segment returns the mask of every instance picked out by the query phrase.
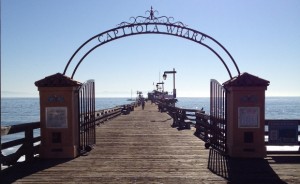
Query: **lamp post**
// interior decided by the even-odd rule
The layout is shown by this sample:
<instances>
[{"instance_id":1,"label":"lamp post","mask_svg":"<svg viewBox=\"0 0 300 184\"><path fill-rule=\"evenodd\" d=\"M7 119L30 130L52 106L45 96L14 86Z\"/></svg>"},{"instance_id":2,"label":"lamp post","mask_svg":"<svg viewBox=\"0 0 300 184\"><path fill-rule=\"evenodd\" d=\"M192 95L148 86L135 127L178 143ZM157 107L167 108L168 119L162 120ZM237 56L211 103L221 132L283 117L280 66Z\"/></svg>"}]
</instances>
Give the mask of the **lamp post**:
<instances>
[{"instance_id":1,"label":"lamp post","mask_svg":"<svg viewBox=\"0 0 300 184\"><path fill-rule=\"evenodd\" d=\"M176 72L174 67L173 70L174 71L165 71L163 75L163 79L166 80L167 76L167 74L173 74L173 98L175 99L176 98L176 94L175 81L175 76Z\"/></svg>"}]
</instances>

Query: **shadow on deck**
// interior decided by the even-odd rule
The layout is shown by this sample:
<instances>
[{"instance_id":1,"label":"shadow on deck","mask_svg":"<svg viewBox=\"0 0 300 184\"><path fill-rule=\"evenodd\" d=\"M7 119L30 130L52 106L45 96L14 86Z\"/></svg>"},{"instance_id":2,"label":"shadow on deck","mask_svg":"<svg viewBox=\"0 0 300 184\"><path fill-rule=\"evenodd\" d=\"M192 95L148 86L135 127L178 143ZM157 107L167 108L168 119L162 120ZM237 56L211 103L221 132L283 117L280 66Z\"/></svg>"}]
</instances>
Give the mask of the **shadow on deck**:
<instances>
[{"instance_id":1,"label":"shadow on deck","mask_svg":"<svg viewBox=\"0 0 300 184\"><path fill-rule=\"evenodd\" d=\"M276 184L283 184L288 183L281 179L273 169L273 165L278 165L282 164L281 172L288 173L294 167L285 168L288 170L283 170L286 165L296 164L300 164L300 155L269 155L265 158L252 158L248 159L238 158L232 158L223 155L214 149L210 149L209 154L208 165L208 169L214 173L226 179L230 183L256 183L254 184L260 183L265 184L269 183ZM294 182L292 178L290 182Z\"/></svg>"},{"instance_id":2,"label":"shadow on deck","mask_svg":"<svg viewBox=\"0 0 300 184\"><path fill-rule=\"evenodd\" d=\"M20 179L38 172L51 168L56 166L70 161L74 159L47 159L47 160L36 158L30 162L21 162L13 166L3 170L2 172L1 170L1 183L13 183Z\"/></svg>"},{"instance_id":3,"label":"shadow on deck","mask_svg":"<svg viewBox=\"0 0 300 184\"><path fill-rule=\"evenodd\" d=\"M229 183L253 183L257 184L260 183L265 184L269 183L276 184L285 184L286 182L282 181L270 165L275 164L300 164L300 155L271 155L264 159L246 159L230 158L221 154L217 150L209 149L209 156L207 164L207 168L213 173L225 179ZM13 167L5 169L1 174L1 183L13 183L25 177L44 170L63 164L74 159L52 159L44 160L40 159L36 159L32 162L28 163L20 163Z\"/></svg>"}]
</instances>

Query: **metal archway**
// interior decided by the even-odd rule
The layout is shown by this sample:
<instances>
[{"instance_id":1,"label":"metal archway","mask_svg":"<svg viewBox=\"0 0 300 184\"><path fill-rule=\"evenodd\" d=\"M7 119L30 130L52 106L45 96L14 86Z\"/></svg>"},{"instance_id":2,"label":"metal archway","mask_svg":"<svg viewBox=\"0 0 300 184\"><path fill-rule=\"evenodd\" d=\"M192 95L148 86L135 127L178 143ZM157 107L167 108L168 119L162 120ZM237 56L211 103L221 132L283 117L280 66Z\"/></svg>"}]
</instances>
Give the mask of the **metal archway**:
<instances>
[{"instance_id":1,"label":"metal archway","mask_svg":"<svg viewBox=\"0 0 300 184\"><path fill-rule=\"evenodd\" d=\"M152 9L145 12L149 14L148 18L143 16L133 17L129 19L133 22L122 22L118 24L116 28L111 29L96 35L92 37L82 44L74 53L69 60L64 70L63 74L65 75L71 63L81 50L83 50L88 44L92 44L91 48L87 49L88 50L80 59L76 65L72 73L71 78L73 78L79 66L85 58L87 56L94 50L99 47L114 40L130 36L138 35L143 34L156 34L169 35L183 38L197 43L207 48L217 56L223 64L232 80L232 74L223 58L222 58L218 52L205 42L207 40L211 41L218 46L227 54L234 66L237 71L238 75L240 75L239 69L235 61L231 55L224 46L212 37L208 35L194 29L188 28L186 25L179 21L173 23L174 17L169 17L163 16L157 17L153 14L158 13L151 8Z\"/></svg>"}]
</instances>

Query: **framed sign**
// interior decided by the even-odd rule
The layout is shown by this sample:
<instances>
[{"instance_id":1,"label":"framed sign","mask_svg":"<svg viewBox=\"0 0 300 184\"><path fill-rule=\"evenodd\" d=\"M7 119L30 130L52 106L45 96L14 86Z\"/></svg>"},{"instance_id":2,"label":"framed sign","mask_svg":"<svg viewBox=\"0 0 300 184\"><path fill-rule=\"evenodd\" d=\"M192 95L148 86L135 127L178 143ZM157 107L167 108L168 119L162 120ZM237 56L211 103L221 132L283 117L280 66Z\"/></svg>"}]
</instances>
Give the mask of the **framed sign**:
<instances>
[{"instance_id":1,"label":"framed sign","mask_svg":"<svg viewBox=\"0 0 300 184\"><path fill-rule=\"evenodd\" d=\"M238 127L241 128L259 128L260 124L260 114L259 107L239 107L238 110Z\"/></svg>"},{"instance_id":2,"label":"framed sign","mask_svg":"<svg viewBox=\"0 0 300 184\"><path fill-rule=\"evenodd\" d=\"M272 145L297 145L298 143L298 121L296 120L268 120L269 138L268 143Z\"/></svg>"},{"instance_id":3,"label":"framed sign","mask_svg":"<svg viewBox=\"0 0 300 184\"><path fill-rule=\"evenodd\" d=\"M49 128L68 128L67 119L67 107L46 107L46 127Z\"/></svg>"}]
</instances>

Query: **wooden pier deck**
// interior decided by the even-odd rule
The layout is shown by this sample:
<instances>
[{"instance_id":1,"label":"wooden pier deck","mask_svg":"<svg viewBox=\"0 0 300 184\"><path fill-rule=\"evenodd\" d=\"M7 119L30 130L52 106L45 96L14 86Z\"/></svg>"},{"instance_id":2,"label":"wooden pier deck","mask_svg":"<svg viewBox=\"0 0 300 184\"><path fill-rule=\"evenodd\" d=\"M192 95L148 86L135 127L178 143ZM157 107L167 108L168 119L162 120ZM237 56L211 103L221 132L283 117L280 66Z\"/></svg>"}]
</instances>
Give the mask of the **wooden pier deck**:
<instances>
[{"instance_id":1,"label":"wooden pier deck","mask_svg":"<svg viewBox=\"0 0 300 184\"><path fill-rule=\"evenodd\" d=\"M94 148L89 154L73 159L43 160L38 159L30 163L23 163L16 167L10 168L2 172L1 183L115 183L223 183L300 183L300 155L270 155L264 159L252 159L248 160L240 159L229 159L220 155L216 152L204 148L204 143L199 139L193 135L194 129L188 130L180 130L171 127L172 119L165 113L158 112L157 107L153 104L147 103L143 111L140 106L128 115L122 115L96 128L97 133L96 144Z\"/></svg>"}]
</instances>

